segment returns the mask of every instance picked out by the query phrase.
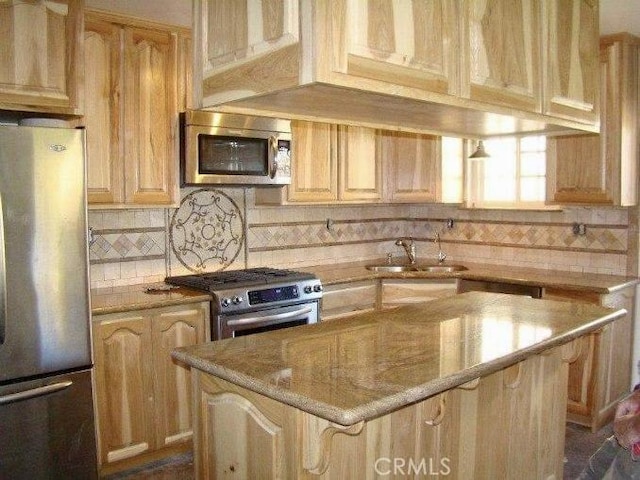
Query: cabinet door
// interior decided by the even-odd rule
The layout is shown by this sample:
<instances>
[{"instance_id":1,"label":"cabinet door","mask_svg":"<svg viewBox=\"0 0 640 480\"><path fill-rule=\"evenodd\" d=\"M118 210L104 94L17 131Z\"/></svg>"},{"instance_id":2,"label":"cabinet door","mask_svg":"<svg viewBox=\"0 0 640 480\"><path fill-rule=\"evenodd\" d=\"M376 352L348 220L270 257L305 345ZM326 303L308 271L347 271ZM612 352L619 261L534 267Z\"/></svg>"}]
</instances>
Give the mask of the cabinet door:
<instances>
[{"instance_id":1,"label":"cabinet door","mask_svg":"<svg viewBox=\"0 0 640 480\"><path fill-rule=\"evenodd\" d=\"M616 205L629 206L637 204L638 135L639 93L640 80L639 66L640 38L625 35L615 36L612 43L609 39L601 43L601 57L600 107L602 152L610 179L611 195Z\"/></svg>"},{"instance_id":2,"label":"cabinet door","mask_svg":"<svg viewBox=\"0 0 640 480\"><path fill-rule=\"evenodd\" d=\"M540 73L540 63L539 59L541 39L540 20L541 6L539 0L519 0L507 2L501 0L471 1L465 2L469 19L466 50L468 63L463 67L463 76L468 75L469 91L464 94L474 100L531 112L541 112Z\"/></svg>"},{"instance_id":3,"label":"cabinet door","mask_svg":"<svg viewBox=\"0 0 640 480\"><path fill-rule=\"evenodd\" d=\"M440 139L433 136L395 132L381 131L378 136L380 153L385 166L385 199L394 202L435 202L441 197L439 192L441 184Z\"/></svg>"},{"instance_id":4,"label":"cabinet door","mask_svg":"<svg viewBox=\"0 0 640 480\"><path fill-rule=\"evenodd\" d=\"M544 113L554 116L594 124L598 121L597 108L599 81L599 13L597 0L548 0L543 2L545 24L544 47L546 51L543 57L547 59L544 90Z\"/></svg>"},{"instance_id":5,"label":"cabinet door","mask_svg":"<svg viewBox=\"0 0 640 480\"><path fill-rule=\"evenodd\" d=\"M342 125L338 127L339 163L339 199L347 201L373 201L382 199L381 176L381 159L376 150L376 131L370 128L347 126Z\"/></svg>"},{"instance_id":6,"label":"cabinet door","mask_svg":"<svg viewBox=\"0 0 640 480\"><path fill-rule=\"evenodd\" d=\"M205 323L208 316L207 303L175 307L160 312L152 318L153 362L155 378L155 425L159 448L190 439L192 435L192 415L191 375L188 367L172 359L171 352L176 348L205 342Z\"/></svg>"},{"instance_id":7,"label":"cabinet door","mask_svg":"<svg viewBox=\"0 0 640 480\"><path fill-rule=\"evenodd\" d=\"M176 180L178 153L176 139L178 117L177 94L177 36L171 32L140 28L124 27L124 124L125 190L126 202L133 204L172 204L177 189Z\"/></svg>"},{"instance_id":8,"label":"cabinet door","mask_svg":"<svg viewBox=\"0 0 640 480\"><path fill-rule=\"evenodd\" d=\"M572 136L549 138L547 142L547 199L552 202L563 203L612 204L610 180L605 156L601 152L600 135L578 135Z\"/></svg>"},{"instance_id":9,"label":"cabinet door","mask_svg":"<svg viewBox=\"0 0 640 480\"><path fill-rule=\"evenodd\" d=\"M347 32L344 37L345 47L339 55L334 55L335 70L357 77L445 94L455 94L457 90L458 58L459 11L458 3L444 0L425 1L419 0L394 1L390 0L347 0L336 4L346 8L346 14L335 14L336 21L341 21L340 30Z\"/></svg>"},{"instance_id":10,"label":"cabinet door","mask_svg":"<svg viewBox=\"0 0 640 480\"><path fill-rule=\"evenodd\" d=\"M105 464L135 456L154 449L153 410L154 404L151 365L151 331L149 318L142 315L129 314L109 316L99 323L94 321L93 341L94 347L97 408L100 452L100 463Z\"/></svg>"},{"instance_id":11,"label":"cabinet door","mask_svg":"<svg viewBox=\"0 0 640 480\"><path fill-rule=\"evenodd\" d=\"M288 189L288 201L315 202L335 201L338 197L337 188L337 139L337 126L329 124L293 120L291 124L292 140L292 182Z\"/></svg>"},{"instance_id":12,"label":"cabinet door","mask_svg":"<svg viewBox=\"0 0 640 480\"><path fill-rule=\"evenodd\" d=\"M194 39L197 52L194 64L194 79L199 105L217 103L245 96L247 91L255 95L297 85L299 64L299 25L298 0L265 0L259 1L197 0L193 2L194 29ZM226 68L233 63L240 68Z\"/></svg>"},{"instance_id":13,"label":"cabinet door","mask_svg":"<svg viewBox=\"0 0 640 480\"><path fill-rule=\"evenodd\" d=\"M88 12L85 21L85 53L84 57L85 79L85 110L84 123L86 131L87 181L88 202L94 204L107 204L122 203L124 199L124 177L122 155L120 150L121 58L120 50L121 40L121 30L118 25L96 19Z\"/></svg>"},{"instance_id":14,"label":"cabinet door","mask_svg":"<svg viewBox=\"0 0 640 480\"><path fill-rule=\"evenodd\" d=\"M80 110L78 94L78 85L81 72L82 38L82 0L10 1L0 3L0 29L3 38L0 53L0 108L27 110L66 114L77 114Z\"/></svg>"}]
</instances>

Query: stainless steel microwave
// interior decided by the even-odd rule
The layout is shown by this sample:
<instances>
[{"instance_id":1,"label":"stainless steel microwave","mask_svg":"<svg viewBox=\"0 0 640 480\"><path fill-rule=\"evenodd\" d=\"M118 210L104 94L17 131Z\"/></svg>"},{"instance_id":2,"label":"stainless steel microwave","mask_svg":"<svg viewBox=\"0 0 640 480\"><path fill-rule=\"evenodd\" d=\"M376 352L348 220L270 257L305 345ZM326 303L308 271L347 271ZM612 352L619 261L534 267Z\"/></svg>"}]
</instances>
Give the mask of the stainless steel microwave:
<instances>
[{"instance_id":1,"label":"stainless steel microwave","mask_svg":"<svg viewBox=\"0 0 640 480\"><path fill-rule=\"evenodd\" d=\"M245 185L278 186L291 184L291 158L290 154L291 140L290 122L286 120L270 118L192 110L181 113L181 176L183 185Z\"/></svg>"}]
</instances>

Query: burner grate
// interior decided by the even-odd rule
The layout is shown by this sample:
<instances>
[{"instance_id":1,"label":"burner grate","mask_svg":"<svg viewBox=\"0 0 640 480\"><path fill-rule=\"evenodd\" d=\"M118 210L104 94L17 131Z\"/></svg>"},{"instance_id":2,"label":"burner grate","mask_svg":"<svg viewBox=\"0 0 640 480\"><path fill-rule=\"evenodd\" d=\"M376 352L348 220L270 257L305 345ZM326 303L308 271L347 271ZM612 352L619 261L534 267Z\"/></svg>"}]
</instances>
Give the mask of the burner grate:
<instances>
[{"instance_id":1,"label":"burner grate","mask_svg":"<svg viewBox=\"0 0 640 480\"><path fill-rule=\"evenodd\" d=\"M164 280L170 284L186 286L203 290L214 291L217 289L275 283L290 282L317 278L313 274L283 269L277 269L266 267L260 267L241 270L232 270L206 273L197 275L190 275L182 276L168 277Z\"/></svg>"}]
</instances>

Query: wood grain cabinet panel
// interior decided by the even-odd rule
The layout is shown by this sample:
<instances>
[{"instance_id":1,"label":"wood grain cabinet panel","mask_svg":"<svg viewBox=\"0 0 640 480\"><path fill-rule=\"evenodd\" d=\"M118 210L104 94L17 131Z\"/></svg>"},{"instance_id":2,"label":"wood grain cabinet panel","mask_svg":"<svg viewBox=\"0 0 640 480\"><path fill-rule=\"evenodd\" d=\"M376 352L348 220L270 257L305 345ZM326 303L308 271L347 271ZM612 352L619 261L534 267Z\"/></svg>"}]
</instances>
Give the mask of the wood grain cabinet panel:
<instances>
[{"instance_id":1,"label":"wood grain cabinet panel","mask_svg":"<svg viewBox=\"0 0 640 480\"><path fill-rule=\"evenodd\" d=\"M385 186L385 199L390 202L438 202L441 197L441 144L440 137L399 132L380 131L378 137L380 154L382 158Z\"/></svg>"},{"instance_id":2,"label":"wood grain cabinet panel","mask_svg":"<svg viewBox=\"0 0 640 480\"><path fill-rule=\"evenodd\" d=\"M207 323L209 319L209 303L198 303L98 316L93 320L93 340L95 356L95 391L101 473L107 474L190 448L192 433L192 402L190 369L172 360L171 351L176 348L205 342L207 337Z\"/></svg>"},{"instance_id":3,"label":"wood grain cabinet panel","mask_svg":"<svg viewBox=\"0 0 640 480\"><path fill-rule=\"evenodd\" d=\"M198 108L213 108L229 112L257 114L395 130L400 127L415 132L444 132L453 136L485 136L573 129L598 133L598 0L459 0L341 0L242 2L196 0L194 4L195 72L195 97Z\"/></svg>"},{"instance_id":4,"label":"wood grain cabinet panel","mask_svg":"<svg viewBox=\"0 0 640 480\"><path fill-rule=\"evenodd\" d=\"M2 40L0 51L0 108L5 109L72 115L78 115L82 109L80 91L81 87L83 0L44 0L36 1L11 0L0 3L0 29Z\"/></svg>"},{"instance_id":5,"label":"wood grain cabinet panel","mask_svg":"<svg viewBox=\"0 0 640 480\"><path fill-rule=\"evenodd\" d=\"M382 197L382 184L381 159L378 153L375 129L298 120L293 120L291 124L292 138L292 182L286 189L256 189L256 202L270 204L303 203L325 203L378 202Z\"/></svg>"},{"instance_id":6,"label":"wood grain cabinet panel","mask_svg":"<svg viewBox=\"0 0 640 480\"><path fill-rule=\"evenodd\" d=\"M101 464L111 463L147 452L155 448L155 437L153 433L153 388L151 356L151 335L149 319L142 315L130 314L116 317L94 326L94 345L96 390L100 453L99 458Z\"/></svg>"},{"instance_id":7,"label":"wood grain cabinet panel","mask_svg":"<svg viewBox=\"0 0 640 480\"><path fill-rule=\"evenodd\" d=\"M87 80L85 94L87 106L84 122L87 132L88 198L91 205L105 207L174 205L177 200L178 184L178 114L189 105L191 78L186 58L190 56L190 37L187 31L179 28L131 19L120 15L89 11L86 13L85 40L86 45L85 66Z\"/></svg>"},{"instance_id":8,"label":"wood grain cabinet panel","mask_svg":"<svg viewBox=\"0 0 640 480\"><path fill-rule=\"evenodd\" d=\"M567 346L560 346L506 368L381 416L349 426L336 424L194 369L194 410L199 428L194 438L196 478L218 478L229 472L238 473L244 478L316 478L329 480L348 478L371 478L388 476L417 478L492 479L496 478L522 479L561 478L563 468L567 371ZM455 341L443 337L443 345L450 347ZM375 334L368 338L366 331L362 341L375 341ZM347 366L353 359L343 358Z\"/></svg>"},{"instance_id":9,"label":"wood grain cabinet panel","mask_svg":"<svg viewBox=\"0 0 640 480\"><path fill-rule=\"evenodd\" d=\"M598 0L550 0L543 2L544 34L543 38L545 51L543 58L547 59L544 90L544 113L553 116L588 123L594 123L598 121L599 75L599 36L598 23L599 15Z\"/></svg>"},{"instance_id":10,"label":"wood grain cabinet panel","mask_svg":"<svg viewBox=\"0 0 640 480\"><path fill-rule=\"evenodd\" d=\"M541 113L541 75L540 64L541 28L540 23L541 5L539 0L520 0L509 2L498 0L464 2L467 10L468 24L466 37L469 43L465 47L467 64L462 70L467 76L462 84L469 89L463 93L473 100L509 107L523 111Z\"/></svg>"},{"instance_id":11,"label":"wood grain cabinet panel","mask_svg":"<svg viewBox=\"0 0 640 480\"><path fill-rule=\"evenodd\" d=\"M569 366L569 377L567 417L569 421L588 426L595 432L612 420L618 401L628 394L631 388L632 348L632 320L634 316L634 289L631 288L608 294L598 295L577 294L573 292L560 289L552 289L546 288L542 298L554 300L592 303L618 309L625 308L628 312L626 316L617 320L598 331L580 338L577 343L577 351Z\"/></svg>"},{"instance_id":12,"label":"wood grain cabinet panel","mask_svg":"<svg viewBox=\"0 0 640 480\"><path fill-rule=\"evenodd\" d=\"M346 5L345 15L336 15L333 21L340 22L338 29L346 33L346 48L334 57L334 70L357 77L447 94L455 94L459 87L457 80L457 54L459 27L458 3L444 0L395 2L375 0L346 2L335 2L336 9Z\"/></svg>"},{"instance_id":13,"label":"wood grain cabinet panel","mask_svg":"<svg viewBox=\"0 0 640 480\"><path fill-rule=\"evenodd\" d=\"M376 131L370 128L340 125L338 128L339 160L338 164L339 172L338 186L339 190L339 199L345 201L376 201L382 199L382 185L381 158L378 154L376 147Z\"/></svg>"},{"instance_id":14,"label":"wood grain cabinet panel","mask_svg":"<svg viewBox=\"0 0 640 480\"><path fill-rule=\"evenodd\" d=\"M84 123L86 130L87 184L88 203L118 204L124 202L124 181L123 158L120 151L121 81L122 58L121 51L121 28L117 25L95 19L90 13L86 15L84 36L85 98L85 112Z\"/></svg>"},{"instance_id":15,"label":"wood grain cabinet panel","mask_svg":"<svg viewBox=\"0 0 640 480\"><path fill-rule=\"evenodd\" d=\"M396 280L384 279L381 284L381 300L382 308L387 308L419 302L429 301L454 295L456 294L456 279L442 280L424 280L398 279ZM426 258L426 255L421 254L419 258Z\"/></svg>"},{"instance_id":16,"label":"wood grain cabinet panel","mask_svg":"<svg viewBox=\"0 0 640 480\"><path fill-rule=\"evenodd\" d=\"M334 201L338 198L337 175L337 126L329 124L293 120L291 124L292 140L292 182L288 189L288 200L293 202L300 201Z\"/></svg>"},{"instance_id":17,"label":"wood grain cabinet panel","mask_svg":"<svg viewBox=\"0 0 640 480\"><path fill-rule=\"evenodd\" d=\"M601 135L579 135L549 138L547 154L547 200L554 203L578 203L629 206L637 204L638 196L636 181L638 165L638 110L640 79L638 71L640 52L640 38L626 34L602 37L600 49L600 111L602 130Z\"/></svg>"},{"instance_id":18,"label":"wood grain cabinet panel","mask_svg":"<svg viewBox=\"0 0 640 480\"><path fill-rule=\"evenodd\" d=\"M173 203L176 186L177 145L177 64L177 36L172 32L153 31L148 29L124 27L124 124L125 194L128 201L134 204L169 204Z\"/></svg>"},{"instance_id":19,"label":"wood grain cabinet panel","mask_svg":"<svg viewBox=\"0 0 640 480\"><path fill-rule=\"evenodd\" d=\"M192 414L191 407L192 403L190 381L190 372L188 368L172 359L171 353L175 348L203 343L206 341L204 312L201 305L197 305L164 310L157 313L152 322L153 365L155 369L156 393L155 403L156 411L156 430L159 447L168 446L192 438Z\"/></svg>"}]
</instances>

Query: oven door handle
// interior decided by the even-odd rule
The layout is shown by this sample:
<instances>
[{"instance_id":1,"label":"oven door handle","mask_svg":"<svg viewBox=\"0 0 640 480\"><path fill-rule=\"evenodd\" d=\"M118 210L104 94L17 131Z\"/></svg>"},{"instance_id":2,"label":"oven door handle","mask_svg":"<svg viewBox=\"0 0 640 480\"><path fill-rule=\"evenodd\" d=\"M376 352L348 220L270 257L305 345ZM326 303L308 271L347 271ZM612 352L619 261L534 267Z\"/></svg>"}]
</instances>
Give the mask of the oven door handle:
<instances>
[{"instance_id":1,"label":"oven door handle","mask_svg":"<svg viewBox=\"0 0 640 480\"><path fill-rule=\"evenodd\" d=\"M310 313L312 312L312 307L305 307L294 311L261 316L257 316L227 321L227 326L233 326L246 325L260 322L260 323L268 321L289 319L290 318Z\"/></svg>"}]
</instances>

